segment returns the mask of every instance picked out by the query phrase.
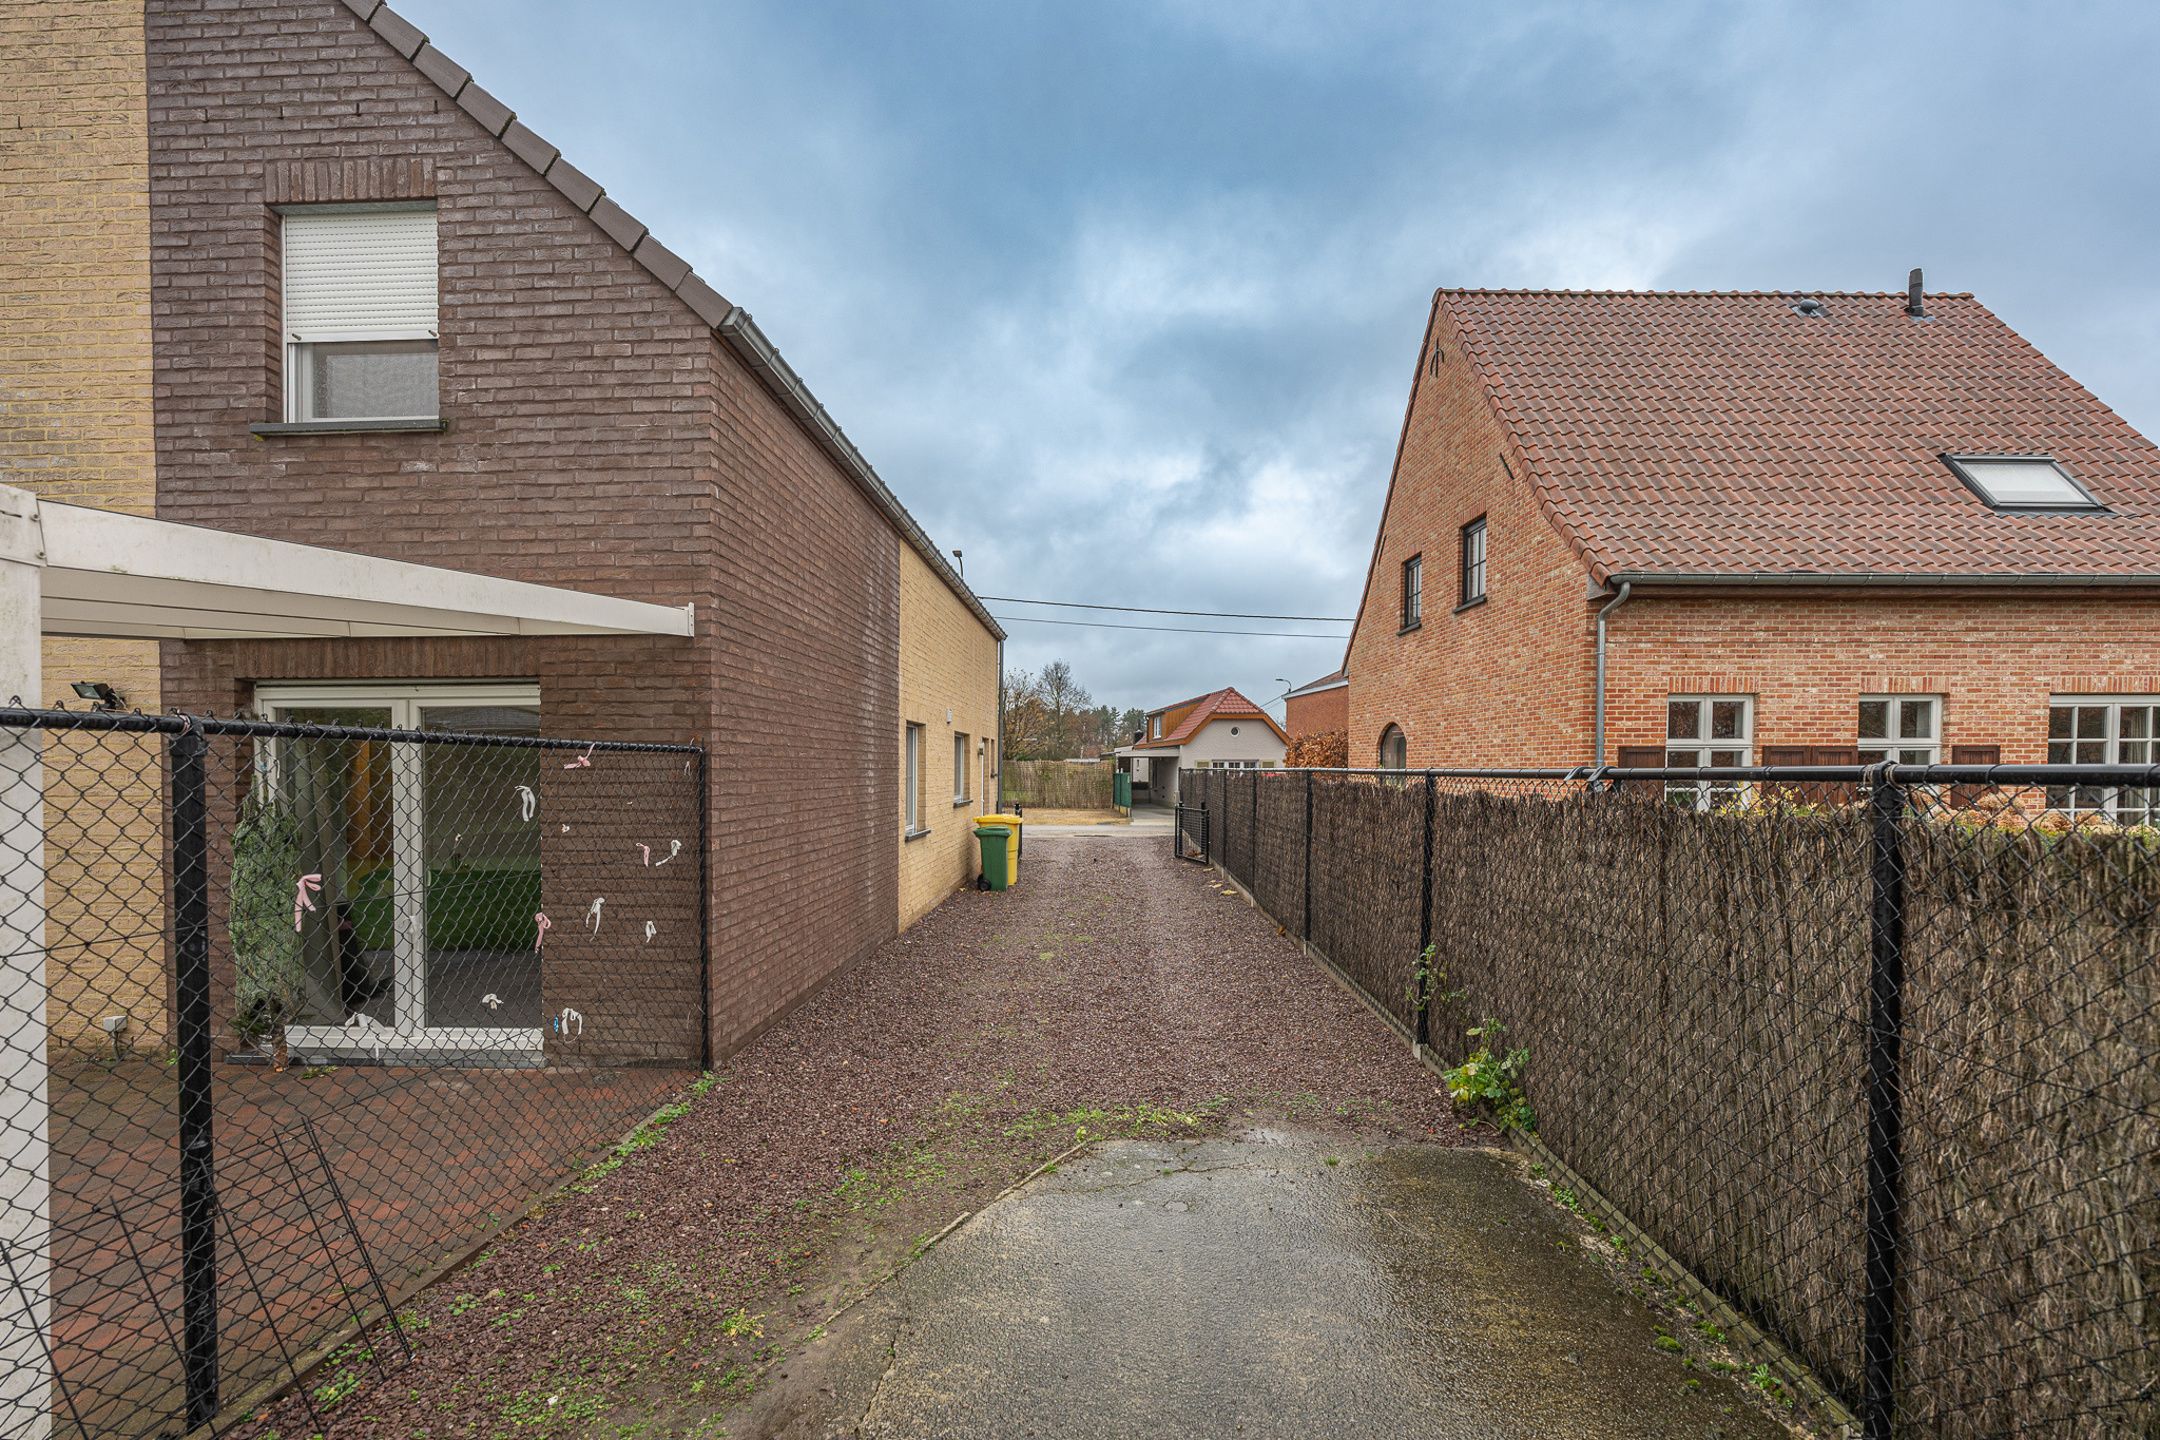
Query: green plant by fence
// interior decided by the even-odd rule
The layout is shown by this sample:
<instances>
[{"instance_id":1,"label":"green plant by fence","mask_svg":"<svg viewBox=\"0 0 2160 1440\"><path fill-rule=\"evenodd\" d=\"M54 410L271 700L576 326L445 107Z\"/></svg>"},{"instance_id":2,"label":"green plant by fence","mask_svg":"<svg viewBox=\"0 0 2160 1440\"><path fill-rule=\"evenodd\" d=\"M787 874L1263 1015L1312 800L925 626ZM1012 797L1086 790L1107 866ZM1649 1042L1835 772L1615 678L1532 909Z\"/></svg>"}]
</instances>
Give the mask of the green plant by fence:
<instances>
[{"instance_id":1,"label":"green plant by fence","mask_svg":"<svg viewBox=\"0 0 2160 1440\"><path fill-rule=\"evenodd\" d=\"M1787 1347L1863 1419L1870 1438L2160 1434L2160 1193L2160 834L2109 822L2110 806L2160 780L2160 771L2078 776L1900 766L1896 772L1727 773L1743 803L1712 808L1679 772L1553 775L1185 772L1182 791L1221 866L1294 934L1304 937L1409 1035L1427 1034L1444 1067L1471 1057L1498 1021L1540 1140L1699 1278Z\"/></svg>"}]
</instances>

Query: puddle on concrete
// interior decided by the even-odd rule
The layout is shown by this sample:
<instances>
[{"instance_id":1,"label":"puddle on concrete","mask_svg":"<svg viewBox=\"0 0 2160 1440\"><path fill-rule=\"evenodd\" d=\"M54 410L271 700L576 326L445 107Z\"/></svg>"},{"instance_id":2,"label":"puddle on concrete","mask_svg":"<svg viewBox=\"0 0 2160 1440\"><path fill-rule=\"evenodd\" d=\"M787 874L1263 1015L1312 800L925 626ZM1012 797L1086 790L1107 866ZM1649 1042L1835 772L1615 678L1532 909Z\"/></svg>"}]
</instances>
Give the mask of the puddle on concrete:
<instances>
[{"instance_id":1,"label":"puddle on concrete","mask_svg":"<svg viewBox=\"0 0 2160 1440\"><path fill-rule=\"evenodd\" d=\"M731 1422L731 1433L797 1436L1032 1436L1070 1440L1148 1435L1264 1437L1361 1436L1430 1440L1566 1437L1570 1440L1783 1437L1788 1429L1752 1407L1735 1381L1690 1370L1654 1347L1654 1318L1577 1253L1560 1217L1522 1184L1501 1152L1411 1146L1374 1149L1276 1131L1262 1139L1110 1142L977 1214L790 1364L793 1379Z\"/></svg>"}]
</instances>

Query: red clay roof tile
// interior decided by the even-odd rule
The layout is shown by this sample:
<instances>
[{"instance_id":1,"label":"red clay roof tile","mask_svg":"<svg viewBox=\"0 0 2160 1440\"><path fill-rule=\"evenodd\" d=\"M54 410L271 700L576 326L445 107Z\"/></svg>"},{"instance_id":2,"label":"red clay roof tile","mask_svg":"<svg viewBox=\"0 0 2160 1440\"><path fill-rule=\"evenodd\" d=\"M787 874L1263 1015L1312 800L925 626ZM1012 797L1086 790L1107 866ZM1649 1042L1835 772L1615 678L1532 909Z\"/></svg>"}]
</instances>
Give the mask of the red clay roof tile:
<instances>
[{"instance_id":1,"label":"red clay roof tile","mask_svg":"<svg viewBox=\"0 0 2160 1440\"><path fill-rule=\"evenodd\" d=\"M1287 743L1288 737L1270 715L1235 689L1228 687L1163 709L1172 710L1188 704L1194 707L1174 729L1160 737L1136 742L1136 748L1174 748L1182 745L1214 720L1258 718Z\"/></svg>"},{"instance_id":2,"label":"red clay roof tile","mask_svg":"<svg viewBox=\"0 0 2160 1440\"><path fill-rule=\"evenodd\" d=\"M1905 294L1497 291L1443 290L1440 297L1500 417L1513 433L1543 504L1599 577L1703 574L1899 578L2160 575L2160 450L1969 295L1928 295L1925 320L1904 313ZM2104 512L2021 514L1991 510L1940 458L1946 453L2051 454L2108 509ZM1807 319L1791 308L1800 298L1820 299L1827 314Z\"/></svg>"}]
</instances>

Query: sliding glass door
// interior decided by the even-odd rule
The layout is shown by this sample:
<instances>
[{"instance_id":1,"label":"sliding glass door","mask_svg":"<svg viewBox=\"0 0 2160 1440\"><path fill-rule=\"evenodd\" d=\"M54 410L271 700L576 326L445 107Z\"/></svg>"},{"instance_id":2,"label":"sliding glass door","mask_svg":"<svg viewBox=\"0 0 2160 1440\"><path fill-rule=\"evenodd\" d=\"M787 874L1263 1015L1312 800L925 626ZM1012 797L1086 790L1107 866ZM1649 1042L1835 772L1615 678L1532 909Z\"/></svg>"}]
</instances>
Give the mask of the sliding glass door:
<instances>
[{"instance_id":1,"label":"sliding glass door","mask_svg":"<svg viewBox=\"0 0 2160 1440\"><path fill-rule=\"evenodd\" d=\"M274 796L298 839L300 871L320 877L320 922L302 929L303 995L286 1033L296 1050L355 1057L413 1049L522 1053L541 1049L541 958L532 941L541 892L540 832L530 801L540 788L542 751L518 746L303 738L277 741L259 761L261 792ZM258 704L271 719L307 724L528 737L540 734L539 696L533 685L263 686Z\"/></svg>"}]
</instances>

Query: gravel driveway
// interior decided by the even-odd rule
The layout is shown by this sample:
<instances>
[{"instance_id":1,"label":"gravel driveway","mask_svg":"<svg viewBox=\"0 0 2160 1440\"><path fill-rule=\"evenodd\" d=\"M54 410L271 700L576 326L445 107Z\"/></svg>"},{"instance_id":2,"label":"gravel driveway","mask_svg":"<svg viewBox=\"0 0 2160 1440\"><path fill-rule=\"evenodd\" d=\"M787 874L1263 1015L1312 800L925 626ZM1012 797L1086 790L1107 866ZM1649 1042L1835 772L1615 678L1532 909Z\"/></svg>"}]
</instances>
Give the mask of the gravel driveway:
<instances>
[{"instance_id":1,"label":"gravel driveway","mask_svg":"<svg viewBox=\"0 0 2160 1440\"><path fill-rule=\"evenodd\" d=\"M1162 836L1040 835L1027 844L1019 888L1002 894L961 892L728 1061L661 1138L550 1207L413 1305L418 1358L380 1380L360 1355L318 1376L318 1390L339 1393L332 1436L711 1435L835 1313L950 1222L1080 1139L1189 1137L1283 1119L1376 1140L1461 1141L1438 1088L1395 1036L1253 909L1171 855ZM307 1432L290 1404L266 1419L287 1437Z\"/></svg>"}]
</instances>

